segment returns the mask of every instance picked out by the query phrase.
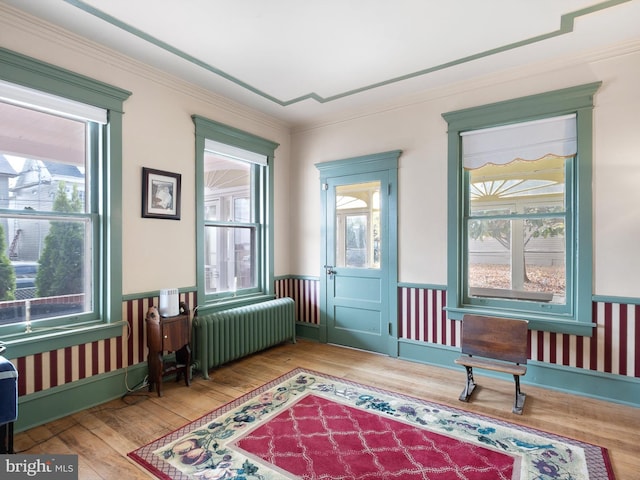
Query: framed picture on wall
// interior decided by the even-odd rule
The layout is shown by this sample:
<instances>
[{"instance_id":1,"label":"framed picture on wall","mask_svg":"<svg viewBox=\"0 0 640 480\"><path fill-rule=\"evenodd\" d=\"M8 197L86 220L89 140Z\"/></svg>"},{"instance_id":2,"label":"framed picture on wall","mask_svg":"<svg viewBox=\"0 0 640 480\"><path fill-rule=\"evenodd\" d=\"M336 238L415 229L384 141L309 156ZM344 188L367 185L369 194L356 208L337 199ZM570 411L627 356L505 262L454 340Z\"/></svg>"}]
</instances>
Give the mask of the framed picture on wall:
<instances>
[{"instance_id":1,"label":"framed picture on wall","mask_svg":"<svg viewBox=\"0 0 640 480\"><path fill-rule=\"evenodd\" d=\"M174 173L143 167L142 174L142 217L180 220L181 178L180 174Z\"/></svg>"}]
</instances>

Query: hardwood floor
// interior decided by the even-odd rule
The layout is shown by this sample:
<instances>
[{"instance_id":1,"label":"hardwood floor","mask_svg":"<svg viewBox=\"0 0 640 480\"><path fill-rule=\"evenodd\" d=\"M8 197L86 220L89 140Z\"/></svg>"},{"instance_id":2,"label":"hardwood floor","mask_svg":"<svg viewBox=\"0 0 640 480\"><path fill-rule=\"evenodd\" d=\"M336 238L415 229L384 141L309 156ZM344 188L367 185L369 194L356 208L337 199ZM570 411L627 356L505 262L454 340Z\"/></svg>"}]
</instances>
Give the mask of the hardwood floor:
<instances>
[{"instance_id":1,"label":"hardwood floor","mask_svg":"<svg viewBox=\"0 0 640 480\"><path fill-rule=\"evenodd\" d=\"M640 471L640 409L523 385L527 398L523 416L512 415L513 383L475 374L479 387L470 404L463 404L457 400L464 384L465 374L461 369L443 369L350 349L300 340L295 344L286 344L226 365L211 372L210 381L196 374L190 387L171 381L165 382L163 398L144 390L18 434L14 440L17 453L38 453L79 454L79 479L148 479L149 475L126 457L128 452L178 428L223 404L297 367L301 367L407 394L566 436L608 448L617 480L637 479Z\"/></svg>"}]
</instances>

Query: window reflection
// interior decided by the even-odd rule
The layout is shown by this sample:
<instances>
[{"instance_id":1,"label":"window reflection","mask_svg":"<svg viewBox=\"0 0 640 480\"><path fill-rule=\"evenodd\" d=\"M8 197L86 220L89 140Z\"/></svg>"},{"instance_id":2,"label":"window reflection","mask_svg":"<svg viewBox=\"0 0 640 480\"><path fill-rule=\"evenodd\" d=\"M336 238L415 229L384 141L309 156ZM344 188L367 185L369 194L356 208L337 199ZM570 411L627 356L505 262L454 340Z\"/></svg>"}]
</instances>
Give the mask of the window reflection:
<instances>
[{"instance_id":1,"label":"window reflection","mask_svg":"<svg viewBox=\"0 0 640 480\"><path fill-rule=\"evenodd\" d=\"M469 295L479 297L501 297L557 303L566 303L565 202L565 157L547 156L539 160L513 162L503 165L488 165L469 171L469 219L467 223L468 276Z\"/></svg>"},{"instance_id":2,"label":"window reflection","mask_svg":"<svg viewBox=\"0 0 640 480\"><path fill-rule=\"evenodd\" d=\"M336 186L336 266L352 268L380 268L380 181Z\"/></svg>"}]
</instances>

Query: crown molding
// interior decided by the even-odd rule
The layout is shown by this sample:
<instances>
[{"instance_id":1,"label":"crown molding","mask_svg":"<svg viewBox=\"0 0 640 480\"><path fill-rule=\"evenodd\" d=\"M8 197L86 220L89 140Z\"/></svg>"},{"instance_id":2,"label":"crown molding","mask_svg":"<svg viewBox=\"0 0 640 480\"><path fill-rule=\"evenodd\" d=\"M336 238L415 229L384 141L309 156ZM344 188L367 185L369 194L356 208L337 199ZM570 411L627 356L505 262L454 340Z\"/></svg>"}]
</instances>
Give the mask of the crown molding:
<instances>
[{"instance_id":1,"label":"crown molding","mask_svg":"<svg viewBox=\"0 0 640 480\"><path fill-rule=\"evenodd\" d=\"M183 95L187 95L201 102L249 121L280 130L288 130L291 126L286 122L258 111L186 81L157 68L148 65L107 47L40 19L13 7L0 3L0 25L5 34L14 28L29 36L35 36L43 42L49 44L54 44L63 49L71 51L74 55L68 56L77 62L77 56L83 56L113 66L118 69L170 89ZM34 55L30 52L18 51L18 53L31 56L47 63L54 63L46 58ZM56 65L71 70L76 70L71 65ZM91 77L91 72L78 72Z\"/></svg>"},{"instance_id":2,"label":"crown molding","mask_svg":"<svg viewBox=\"0 0 640 480\"><path fill-rule=\"evenodd\" d=\"M370 84L366 84L352 89L325 96L313 91L289 99L278 98L264 90L255 87L235 76L201 60L178 48L140 30L106 13L82 0L63 0L68 4L81 10L154 46L208 71L212 74L219 76L254 94L281 107L285 107L309 100L322 104L328 103L365 92L448 69L454 67L497 55L541 42L573 33L576 21L583 17L632 1L633 0L607 0L576 10L560 15L558 28L517 41L478 52L440 64L430 65L418 70Z\"/></svg>"},{"instance_id":3,"label":"crown molding","mask_svg":"<svg viewBox=\"0 0 640 480\"><path fill-rule=\"evenodd\" d=\"M398 97L391 101L369 108L356 109L316 121L298 124L292 127L291 131L292 135L326 127L416 106L444 99L481 91L499 85L504 85L542 75L547 75L564 71L583 65L588 65L628 55L640 53L640 39L634 39L607 47L584 52L578 55L568 55L560 57L553 61L543 61L524 66L520 66L453 84L427 89L419 93ZM557 89L573 85L558 85L549 88L545 87L540 93L549 89ZM598 81L594 77L584 81Z\"/></svg>"}]
</instances>

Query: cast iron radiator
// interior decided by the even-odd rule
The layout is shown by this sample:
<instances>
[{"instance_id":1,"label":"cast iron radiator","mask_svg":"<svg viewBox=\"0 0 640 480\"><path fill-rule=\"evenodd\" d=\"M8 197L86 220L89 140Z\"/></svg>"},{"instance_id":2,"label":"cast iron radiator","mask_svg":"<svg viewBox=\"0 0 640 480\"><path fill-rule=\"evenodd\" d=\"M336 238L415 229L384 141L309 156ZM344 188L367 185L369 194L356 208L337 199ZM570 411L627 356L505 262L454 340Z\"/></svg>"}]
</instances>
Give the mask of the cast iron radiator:
<instances>
[{"instance_id":1,"label":"cast iron radiator","mask_svg":"<svg viewBox=\"0 0 640 480\"><path fill-rule=\"evenodd\" d=\"M293 299L286 297L194 317L193 323L195 368L203 373L204 378L209 378L208 370L214 367L265 349L290 339L295 344L295 303Z\"/></svg>"}]
</instances>

